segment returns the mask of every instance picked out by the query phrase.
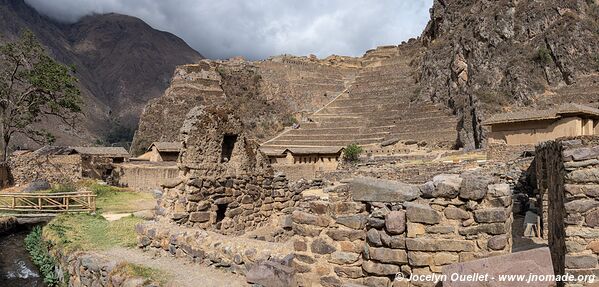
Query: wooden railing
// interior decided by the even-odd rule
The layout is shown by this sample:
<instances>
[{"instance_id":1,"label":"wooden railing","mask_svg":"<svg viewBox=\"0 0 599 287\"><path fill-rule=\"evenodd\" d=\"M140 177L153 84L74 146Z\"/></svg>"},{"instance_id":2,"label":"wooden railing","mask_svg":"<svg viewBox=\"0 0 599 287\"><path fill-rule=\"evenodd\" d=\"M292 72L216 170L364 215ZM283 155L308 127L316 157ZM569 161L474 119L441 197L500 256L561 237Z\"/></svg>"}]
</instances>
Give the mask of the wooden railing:
<instances>
[{"instance_id":1,"label":"wooden railing","mask_svg":"<svg viewBox=\"0 0 599 287\"><path fill-rule=\"evenodd\" d=\"M91 192L86 191L83 192L49 193L0 193L0 210L8 211L32 213L50 213L73 212L86 212L95 211L96 207L96 195Z\"/></svg>"}]
</instances>

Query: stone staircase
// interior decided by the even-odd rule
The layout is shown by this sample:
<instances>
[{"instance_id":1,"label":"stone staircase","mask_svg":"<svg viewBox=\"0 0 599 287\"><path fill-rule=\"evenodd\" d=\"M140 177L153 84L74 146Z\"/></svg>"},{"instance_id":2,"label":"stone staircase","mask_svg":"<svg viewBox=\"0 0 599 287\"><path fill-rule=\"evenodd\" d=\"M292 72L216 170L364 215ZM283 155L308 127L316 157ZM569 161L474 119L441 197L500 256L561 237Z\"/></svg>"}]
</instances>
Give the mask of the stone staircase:
<instances>
[{"instance_id":1,"label":"stone staircase","mask_svg":"<svg viewBox=\"0 0 599 287\"><path fill-rule=\"evenodd\" d=\"M329 147L344 147L355 142L369 151L380 148L380 143L390 139L424 141L429 145L442 145L450 147L454 144L457 136L456 129L456 118L444 107L438 104L415 102L418 92L418 87L413 78L413 69L409 64L417 51L401 46L391 56L387 48L386 58L377 54L375 60L366 61L370 65L362 68L350 86L325 106L311 115L308 122L301 123L299 128L285 131L262 145L263 148L279 150L292 147L310 148Z\"/></svg>"}]
</instances>

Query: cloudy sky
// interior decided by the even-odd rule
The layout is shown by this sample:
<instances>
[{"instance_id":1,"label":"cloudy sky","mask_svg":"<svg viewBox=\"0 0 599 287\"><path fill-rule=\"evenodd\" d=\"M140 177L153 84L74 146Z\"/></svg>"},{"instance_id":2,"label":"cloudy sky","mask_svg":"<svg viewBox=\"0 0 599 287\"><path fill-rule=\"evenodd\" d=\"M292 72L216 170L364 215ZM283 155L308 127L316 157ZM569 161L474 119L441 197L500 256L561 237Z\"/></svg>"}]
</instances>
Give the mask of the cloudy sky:
<instances>
[{"instance_id":1,"label":"cloudy sky","mask_svg":"<svg viewBox=\"0 0 599 287\"><path fill-rule=\"evenodd\" d=\"M40 12L62 22L73 22L86 14L115 12L139 17L155 28L173 33L182 38L191 46L208 58L225 58L240 55L250 59L260 59L284 53L299 55L315 54L321 58L333 54L359 56L369 49L381 45L397 44L412 37L419 36L429 18L428 10L432 5L432 0L125 0L25 0Z\"/></svg>"}]
</instances>

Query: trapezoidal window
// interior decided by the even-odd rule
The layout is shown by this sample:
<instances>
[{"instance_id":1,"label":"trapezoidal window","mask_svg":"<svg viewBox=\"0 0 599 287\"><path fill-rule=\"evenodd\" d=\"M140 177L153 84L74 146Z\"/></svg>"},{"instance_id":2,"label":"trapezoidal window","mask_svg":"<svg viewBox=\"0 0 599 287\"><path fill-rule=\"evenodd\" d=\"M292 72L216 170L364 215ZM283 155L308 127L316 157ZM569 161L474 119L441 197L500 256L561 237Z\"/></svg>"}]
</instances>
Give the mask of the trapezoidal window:
<instances>
[{"instance_id":1,"label":"trapezoidal window","mask_svg":"<svg viewBox=\"0 0 599 287\"><path fill-rule=\"evenodd\" d=\"M231 158L234 147L237 140L237 135L233 134L225 134L223 138L221 156L221 163L228 162Z\"/></svg>"}]
</instances>

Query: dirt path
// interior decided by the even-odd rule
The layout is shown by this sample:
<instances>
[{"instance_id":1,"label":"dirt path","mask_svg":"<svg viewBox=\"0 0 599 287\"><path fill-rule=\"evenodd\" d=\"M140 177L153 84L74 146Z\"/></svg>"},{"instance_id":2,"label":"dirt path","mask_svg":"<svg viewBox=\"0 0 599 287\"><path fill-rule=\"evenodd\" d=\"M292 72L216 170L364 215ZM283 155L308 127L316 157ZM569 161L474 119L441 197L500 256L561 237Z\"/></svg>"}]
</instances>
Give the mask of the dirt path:
<instances>
[{"instance_id":1,"label":"dirt path","mask_svg":"<svg viewBox=\"0 0 599 287\"><path fill-rule=\"evenodd\" d=\"M190 263L182 260L171 257L154 257L149 253L137 249L119 248L115 248L110 250L102 252L102 253L115 259L132 263L156 269L166 272L171 277L166 286L169 287L195 287L200 286L204 287L239 286L250 286L245 280L245 277L213 268Z\"/></svg>"}]
</instances>

